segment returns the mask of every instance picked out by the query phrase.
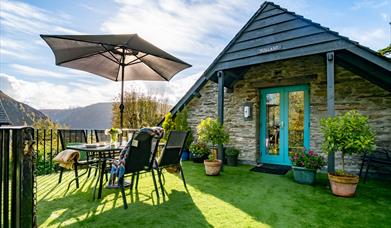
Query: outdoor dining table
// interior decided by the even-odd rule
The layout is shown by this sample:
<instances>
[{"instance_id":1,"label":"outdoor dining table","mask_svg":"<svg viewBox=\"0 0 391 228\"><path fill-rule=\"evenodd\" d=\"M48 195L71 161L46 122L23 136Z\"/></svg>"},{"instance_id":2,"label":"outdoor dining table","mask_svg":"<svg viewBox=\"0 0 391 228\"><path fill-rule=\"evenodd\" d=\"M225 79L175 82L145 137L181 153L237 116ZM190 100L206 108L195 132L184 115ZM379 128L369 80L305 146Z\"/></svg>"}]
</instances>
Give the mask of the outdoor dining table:
<instances>
[{"instance_id":1,"label":"outdoor dining table","mask_svg":"<svg viewBox=\"0 0 391 228\"><path fill-rule=\"evenodd\" d=\"M94 188L93 199L95 199L96 186L99 180L99 182L98 197L96 198L101 199L102 195L103 182L103 178L108 160L114 158L116 153L118 153L123 149L125 145L120 145L116 146L110 145L88 144L78 144L74 145L70 145L65 148L70 149L81 151L83 151L90 155L90 154L94 154L98 156L94 156L94 157L99 159L98 164L98 169L100 165L100 172L98 176L98 179L96 183ZM82 174L83 175L86 173Z\"/></svg>"}]
</instances>

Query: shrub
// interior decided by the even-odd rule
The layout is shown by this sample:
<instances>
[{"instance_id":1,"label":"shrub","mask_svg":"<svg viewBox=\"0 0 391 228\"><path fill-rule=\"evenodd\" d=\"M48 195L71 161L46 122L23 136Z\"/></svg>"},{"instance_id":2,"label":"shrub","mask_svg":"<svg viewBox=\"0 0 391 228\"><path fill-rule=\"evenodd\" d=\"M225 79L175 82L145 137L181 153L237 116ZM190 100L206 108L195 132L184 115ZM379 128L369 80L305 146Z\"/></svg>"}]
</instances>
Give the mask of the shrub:
<instances>
[{"instance_id":1,"label":"shrub","mask_svg":"<svg viewBox=\"0 0 391 228\"><path fill-rule=\"evenodd\" d=\"M200 157L204 155L208 155L209 154L209 150L206 144L201 142L194 142L190 145L190 149L191 153L195 155Z\"/></svg>"},{"instance_id":2,"label":"shrub","mask_svg":"<svg viewBox=\"0 0 391 228\"><path fill-rule=\"evenodd\" d=\"M168 112L165 116L164 121L162 125L162 129L163 128L165 132L164 131L164 135L163 139L166 141L170 132L171 131L175 129L175 121L174 123L173 118L171 112Z\"/></svg>"},{"instance_id":3,"label":"shrub","mask_svg":"<svg viewBox=\"0 0 391 228\"><path fill-rule=\"evenodd\" d=\"M225 155L230 156L238 156L240 152L240 150L236 148L232 147L228 147L225 152Z\"/></svg>"},{"instance_id":4,"label":"shrub","mask_svg":"<svg viewBox=\"0 0 391 228\"><path fill-rule=\"evenodd\" d=\"M189 149L190 146L194 139L192 131L188 123L188 112L187 108L184 108L184 109L176 114L174 122L175 124L174 128L178 131L189 131L189 135L187 137L185 145L185 149Z\"/></svg>"}]
</instances>

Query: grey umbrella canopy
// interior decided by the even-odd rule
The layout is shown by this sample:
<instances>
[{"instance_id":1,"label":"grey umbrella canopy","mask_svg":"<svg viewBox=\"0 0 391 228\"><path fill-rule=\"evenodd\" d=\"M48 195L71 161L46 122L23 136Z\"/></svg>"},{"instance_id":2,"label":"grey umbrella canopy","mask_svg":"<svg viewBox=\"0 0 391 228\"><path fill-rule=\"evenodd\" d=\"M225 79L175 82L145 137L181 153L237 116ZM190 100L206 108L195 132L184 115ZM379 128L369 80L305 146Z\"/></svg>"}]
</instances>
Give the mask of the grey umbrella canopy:
<instances>
[{"instance_id":1,"label":"grey umbrella canopy","mask_svg":"<svg viewBox=\"0 0 391 228\"><path fill-rule=\"evenodd\" d=\"M136 34L125 34L121 35L40 35L51 48L55 56L56 65L67 67L92 73L109 79L115 81L122 81L121 86L120 124L121 130L123 126L123 97L124 81L131 80L169 81L175 74L191 66L191 65L175 57L153 45L140 37Z\"/></svg>"}]
</instances>

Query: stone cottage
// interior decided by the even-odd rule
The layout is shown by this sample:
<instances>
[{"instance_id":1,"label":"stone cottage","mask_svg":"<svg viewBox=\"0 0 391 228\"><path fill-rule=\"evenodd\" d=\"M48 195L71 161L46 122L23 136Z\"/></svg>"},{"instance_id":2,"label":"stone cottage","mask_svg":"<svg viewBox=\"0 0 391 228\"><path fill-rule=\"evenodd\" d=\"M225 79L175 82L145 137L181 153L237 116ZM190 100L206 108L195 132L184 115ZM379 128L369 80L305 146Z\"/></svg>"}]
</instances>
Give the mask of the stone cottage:
<instances>
[{"instance_id":1,"label":"stone cottage","mask_svg":"<svg viewBox=\"0 0 391 228\"><path fill-rule=\"evenodd\" d=\"M313 22L270 2L265 2L214 61L190 90L171 110L173 114L187 106L189 113L189 121L194 131L201 120L206 117L219 117L229 131L231 140L228 146L234 146L242 150L238 158L244 163L267 163L289 165L288 150L305 147L321 153L322 136L320 132L320 119L329 115L336 115L354 109L369 117L371 125L376 132L376 141L378 146L391 146L391 63L389 59L380 55L374 51ZM357 170L357 162L352 158L347 166L351 170ZM338 167L338 154L336 159Z\"/></svg>"}]
</instances>

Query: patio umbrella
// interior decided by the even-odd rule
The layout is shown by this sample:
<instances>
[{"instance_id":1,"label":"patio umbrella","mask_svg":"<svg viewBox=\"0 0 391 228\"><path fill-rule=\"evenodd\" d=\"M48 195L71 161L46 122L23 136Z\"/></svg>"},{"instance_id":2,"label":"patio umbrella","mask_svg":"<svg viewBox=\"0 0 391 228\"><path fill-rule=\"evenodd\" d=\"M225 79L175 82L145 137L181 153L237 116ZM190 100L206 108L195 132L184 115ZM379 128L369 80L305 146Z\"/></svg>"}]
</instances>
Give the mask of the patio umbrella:
<instances>
[{"instance_id":1,"label":"patio umbrella","mask_svg":"<svg viewBox=\"0 0 391 228\"><path fill-rule=\"evenodd\" d=\"M124 34L120 35L40 35L51 48L55 56L56 65L67 67L92 73L109 79L115 81L121 81L120 126L121 130L123 126L123 114L124 106L123 102L124 88L124 81L130 80L168 81L178 72L191 66L187 63L167 53L141 38L136 34Z\"/></svg>"}]
</instances>

